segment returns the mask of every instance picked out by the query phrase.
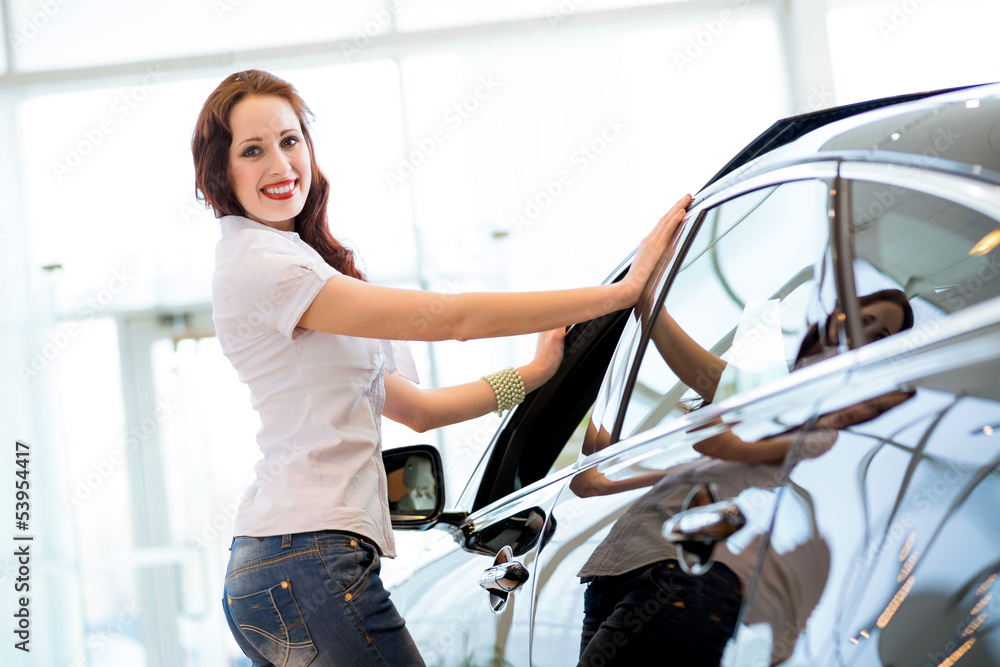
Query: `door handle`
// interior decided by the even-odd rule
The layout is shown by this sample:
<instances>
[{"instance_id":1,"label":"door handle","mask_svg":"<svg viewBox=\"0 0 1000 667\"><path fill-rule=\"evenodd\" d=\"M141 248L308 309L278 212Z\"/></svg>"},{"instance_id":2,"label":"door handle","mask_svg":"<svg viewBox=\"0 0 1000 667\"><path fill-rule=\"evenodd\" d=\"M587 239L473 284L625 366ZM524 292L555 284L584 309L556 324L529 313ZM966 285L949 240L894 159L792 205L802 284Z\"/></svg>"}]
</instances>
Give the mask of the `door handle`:
<instances>
[{"instance_id":1,"label":"door handle","mask_svg":"<svg viewBox=\"0 0 1000 667\"><path fill-rule=\"evenodd\" d=\"M491 608L495 612L500 612L506 605L510 593L519 588L528 580L529 576L528 570L519 562L513 560L513 554L510 546L504 546L498 553L494 560L494 564L480 575L479 583L489 594Z\"/></svg>"},{"instance_id":2,"label":"door handle","mask_svg":"<svg viewBox=\"0 0 1000 667\"><path fill-rule=\"evenodd\" d=\"M689 575L699 576L707 572L712 566L712 553L717 542L723 541L746 525L746 518L738 506L730 500L718 501L718 490L716 484L698 484L691 492L679 512L663 524L662 533L665 539L677 545L678 559L682 569Z\"/></svg>"},{"instance_id":3,"label":"door handle","mask_svg":"<svg viewBox=\"0 0 1000 667\"><path fill-rule=\"evenodd\" d=\"M712 504L687 510L679 513L663 524L663 535L669 542L682 543L688 541L696 541L713 543L724 540L747 524L746 519L739 507L731 501L721 501Z\"/></svg>"}]
</instances>

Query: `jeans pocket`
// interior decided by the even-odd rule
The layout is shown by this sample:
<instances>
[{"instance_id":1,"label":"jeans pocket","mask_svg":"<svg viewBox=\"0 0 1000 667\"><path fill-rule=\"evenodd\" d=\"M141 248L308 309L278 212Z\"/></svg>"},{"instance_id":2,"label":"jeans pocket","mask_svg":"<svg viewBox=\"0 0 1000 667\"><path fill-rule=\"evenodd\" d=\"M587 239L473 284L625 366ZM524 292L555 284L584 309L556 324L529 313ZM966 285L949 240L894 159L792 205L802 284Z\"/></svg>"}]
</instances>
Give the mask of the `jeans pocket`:
<instances>
[{"instance_id":1,"label":"jeans pocket","mask_svg":"<svg viewBox=\"0 0 1000 667\"><path fill-rule=\"evenodd\" d=\"M335 539L327 540L320 545L320 555L326 567L330 579L348 600L357 595L362 591L371 573L377 571L380 565L378 551L374 546L359 539L339 536Z\"/></svg>"},{"instance_id":2,"label":"jeans pocket","mask_svg":"<svg viewBox=\"0 0 1000 667\"><path fill-rule=\"evenodd\" d=\"M228 601L233 619L242 634L251 645L277 667L305 667L311 663L317 652L298 606L294 598L290 582L285 581L268 589L248 595L228 597Z\"/></svg>"}]
</instances>

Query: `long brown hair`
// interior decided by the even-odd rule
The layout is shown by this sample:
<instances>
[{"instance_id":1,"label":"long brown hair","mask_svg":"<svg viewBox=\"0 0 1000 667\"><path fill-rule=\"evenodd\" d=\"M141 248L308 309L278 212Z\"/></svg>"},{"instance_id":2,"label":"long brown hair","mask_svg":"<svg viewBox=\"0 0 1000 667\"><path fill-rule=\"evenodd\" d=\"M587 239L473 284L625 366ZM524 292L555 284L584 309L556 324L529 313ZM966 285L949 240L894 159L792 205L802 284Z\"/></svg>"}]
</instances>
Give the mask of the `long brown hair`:
<instances>
[{"instance_id":1,"label":"long brown hair","mask_svg":"<svg viewBox=\"0 0 1000 667\"><path fill-rule=\"evenodd\" d=\"M246 70L229 75L207 99L199 115L192 140L192 148L195 170L196 197L214 210L216 217L231 215L246 215L231 185L228 174L229 154L232 138L229 120L233 107L246 96L276 96L288 102L298 119L310 154L311 172L311 184L303 209L294 219L294 229L304 241L318 252L328 264L343 274L362 280L367 280L356 266L354 253L336 240L330 232L326 212L330 189L329 182L319 168L307 123L314 116L294 87L287 82L269 73L258 70Z\"/></svg>"}]
</instances>

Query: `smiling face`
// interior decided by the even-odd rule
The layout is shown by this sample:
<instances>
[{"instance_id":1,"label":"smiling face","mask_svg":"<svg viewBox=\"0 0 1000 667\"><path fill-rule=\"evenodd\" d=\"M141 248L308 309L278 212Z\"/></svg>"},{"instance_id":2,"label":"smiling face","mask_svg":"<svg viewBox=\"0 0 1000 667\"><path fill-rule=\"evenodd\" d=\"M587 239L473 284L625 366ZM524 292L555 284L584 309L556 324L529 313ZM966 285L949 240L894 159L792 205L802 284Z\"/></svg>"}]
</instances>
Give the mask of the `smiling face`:
<instances>
[{"instance_id":1,"label":"smiling face","mask_svg":"<svg viewBox=\"0 0 1000 667\"><path fill-rule=\"evenodd\" d=\"M301 125L290 104L282 98L273 96L250 96L243 99L233 107L229 120L232 138L229 154L228 176L234 192L248 218L283 231L294 231L294 219L304 207L311 183L311 167L309 151L303 136Z\"/></svg>"}]
</instances>

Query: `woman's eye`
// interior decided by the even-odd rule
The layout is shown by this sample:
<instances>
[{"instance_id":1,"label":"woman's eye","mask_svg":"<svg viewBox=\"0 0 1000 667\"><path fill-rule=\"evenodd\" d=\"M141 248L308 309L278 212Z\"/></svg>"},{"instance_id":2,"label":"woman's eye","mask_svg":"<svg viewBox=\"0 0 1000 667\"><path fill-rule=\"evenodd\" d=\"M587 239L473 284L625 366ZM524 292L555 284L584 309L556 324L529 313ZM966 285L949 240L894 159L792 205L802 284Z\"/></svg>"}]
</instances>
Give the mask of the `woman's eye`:
<instances>
[{"instance_id":1,"label":"woman's eye","mask_svg":"<svg viewBox=\"0 0 1000 667\"><path fill-rule=\"evenodd\" d=\"M291 146L296 145L299 141L297 137L288 137L283 141L283 145L287 147Z\"/></svg>"},{"instance_id":2,"label":"woman's eye","mask_svg":"<svg viewBox=\"0 0 1000 667\"><path fill-rule=\"evenodd\" d=\"M259 154L259 148L255 146L251 146L246 149L241 155L243 157L254 157Z\"/></svg>"}]
</instances>

